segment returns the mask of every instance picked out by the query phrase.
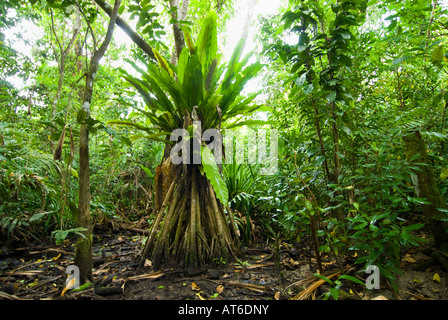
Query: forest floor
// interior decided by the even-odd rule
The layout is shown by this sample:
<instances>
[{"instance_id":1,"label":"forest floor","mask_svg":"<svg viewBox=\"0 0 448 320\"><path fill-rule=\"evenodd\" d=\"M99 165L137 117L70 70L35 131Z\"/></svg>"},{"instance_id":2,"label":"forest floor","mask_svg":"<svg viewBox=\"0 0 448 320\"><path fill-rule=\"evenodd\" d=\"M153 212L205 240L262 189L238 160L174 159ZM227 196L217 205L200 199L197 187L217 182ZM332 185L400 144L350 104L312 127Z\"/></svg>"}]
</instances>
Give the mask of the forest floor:
<instances>
[{"instance_id":1,"label":"forest floor","mask_svg":"<svg viewBox=\"0 0 448 320\"><path fill-rule=\"evenodd\" d=\"M242 248L239 261L233 263L217 262L210 266L192 270L183 270L176 266L154 271L148 260L142 272L136 272L143 239L146 237L138 232L138 228L112 228L98 225L95 229L93 253L94 257L94 284L80 291L70 290L64 292L67 265L73 265L74 240L67 239L63 244L58 246L50 242L37 245L32 243L5 242L0 249L0 299L35 299L152 300L287 300L301 297L308 299L322 299L324 293L329 291L330 286L319 278L312 276L316 271L315 260L311 258L311 270L309 244L301 244L301 248L294 248L283 243L280 249L280 265L275 265L271 248L262 243ZM343 280L339 299L369 300L373 298L395 300L448 300L448 275L436 266L430 267L423 271L417 271L413 266L428 259L421 249L404 253L401 265L403 273L398 276L397 284L399 291L395 294L389 284L381 277L381 288L377 290L367 290L361 285ZM324 256L323 261L326 276L334 280L341 274L336 262ZM340 261L349 273L364 282L368 274L356 273L351 258Z\"/></svg>"}]
</instances>

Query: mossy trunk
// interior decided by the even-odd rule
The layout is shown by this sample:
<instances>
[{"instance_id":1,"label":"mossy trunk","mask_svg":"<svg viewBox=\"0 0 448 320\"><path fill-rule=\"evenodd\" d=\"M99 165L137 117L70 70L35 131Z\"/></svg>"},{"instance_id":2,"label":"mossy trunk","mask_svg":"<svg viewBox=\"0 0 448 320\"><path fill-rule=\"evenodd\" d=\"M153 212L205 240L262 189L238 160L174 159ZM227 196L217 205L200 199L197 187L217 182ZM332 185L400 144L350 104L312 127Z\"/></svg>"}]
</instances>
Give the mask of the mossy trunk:
<instances>
[{"instance_id":1,"label":"mossy trunk","mask_svg":"<svg viewBox=\"0 0 448 320\"><path fill-rule=\"evenodd\" d=\"M92 281L92 269L93 265L92 260L92 226L90 214L90 195L89 172L89 147L88 143L89 135L88 129L86 124L81 125L79 159L80 159L79 172L79 197L77 223L78 227L86 229L82 232L85 237L79 237L76 243L74 261L75 265L80 269L80 283L84 283Z\"/></svg>"},{"instance_id":2,"label":"mossy trunk","mask_svg":"<svg viewBox=\"0 0 448 320\"><path fill-rule=\"evenodd\" d=\"M447 223L439 220L445 217L444 213L437 209L444 209L448 208L437 186L427 152L426 145L418 130L405 135L404 139L406 147L406 156L408 161L419 169L414 171L411 176L415 191L417 197L426 199L431 204L426 204L422 205L423 213L427 220L427 222L432 231L435 241L434 246L439 247L448 240L448 236L446 232L447 228Z\"/></svg>"},{"instance_id":3,"label":"mossy trunk","mask_svg":"<svg viewBox=\"0 0 448 320\"><path fill-rule=\"evenodd\" d=\"M78 227L86 229L83 232L84 237L80 237L76 243L75 256L74 261L80 272L80 282L85 283L93 280L92 275L92 236L93 228L90 215L90 191L89 168L89 129L84 120L89 116L93 93L93 85L99 66L99 62L104 55L111 41L118 12L122 0L115 0L113 9L104 40L98 49L94 51L86 77L81 113L84 117L81 122L79 144L79 184L78 207L78 218L77 216Z\"/></svg>"}]
</instances>

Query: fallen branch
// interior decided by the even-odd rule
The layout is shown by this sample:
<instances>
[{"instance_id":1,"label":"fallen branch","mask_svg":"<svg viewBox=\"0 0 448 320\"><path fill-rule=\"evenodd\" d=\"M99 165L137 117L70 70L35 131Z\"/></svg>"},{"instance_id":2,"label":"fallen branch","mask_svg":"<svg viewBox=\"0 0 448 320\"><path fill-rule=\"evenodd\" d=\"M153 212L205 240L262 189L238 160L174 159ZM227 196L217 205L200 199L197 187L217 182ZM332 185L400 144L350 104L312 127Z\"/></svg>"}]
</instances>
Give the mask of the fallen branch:
<instances>
[{"instance_id":1,"label":"fallen branch","mask_svg":"<svg viewBox=\"0 0 448 320\"><path fill-rule=\"evenodd\" d=\"M152 47L139 35L118 15L116 19L116 24L130 37L133 42L149 56L152 60L157 61L154 54ZM103 0L94 0L110 17L112 13L112 7Z\"/></svg>"},{"instance_id":2,"label":"fallen branch","mask_svg":"<svg viewBox=\"0 0 448 320\"><path fill-rule=\"evenodd\" d=\"M15 276L34 276L38 274L42 273L45 271L37 270L28 270L30 271L17 272L13 271L5 273L6 275Z\"/></svg>"},{"instance_id":3,"label":"fallen branch","mask_svg":"<svg viewBox=\"0 0 448 320\"><path fill-rule=\"evenodd\" d=\"M306 288L296 295L292 300L304 300L308 298L316 289L326 282L326 281L316 276L312 275L313 276L300 280L289 285L282 291L285 292L290 288L296 286L301 285ZM345 274L351 271L353 269L346 269L342 271L338 270L339 271L328 272L322 275L329 279L333 278L342 274Z\"/></svg>"},{"instance_id":4,"label":"fallen branch","mask_svg":"<svg viewBox=\"0 0 448 320\"><path fill-rule=\"evenodd\" d=\"M264 292L273 291L273 289L271 287L262 285L250 284L238 282L230 281L225 284L235 286L237 287L247 289L256 292Z\"/></svg>"},{"instance_id":5,"label":"fallen branch","mask_svg":"<svg viewBox=\"0 0 448 320\"><path fill-rule=\"evenodd\" d=\"M292 300L305 300L309 298L314 291L322 285L328 282L324 280L316 277L315 279L319 279L311 285L302 291L300 292L295 296L294 296ZM341 273L342 272L338 271L326 276L329 279L333 278L341 274Z\"/></svg>"},{"instance_id":6,"label":"fallen branch","mask_svg":"<svg viewBox=\"0 0 448 320\"><path fill-rule=\"evenodd\" d=\"M244 267L244 269L250 270L258 268L261 268L273 266L276 264L273 262L269 262L267 263L257 264L253 264L249 266Z\"/></svg>"},{"instance_id":7,"label":"fallen branch","mask_svg":"<svg viewBox=\"0 0 448 320\"><path fill-rule=\"evenodd\" d=\"M23 299L14 295L11 295L4 292L0 291L0 301L1 299L16 300L30 300L28 299Z\"/></svg>"},{"instance_id":8,"label":"fallen branch","mask_svg":"<svg viewBox=\"0 0 448 320\"><path fill-rule=\"evenodd\" d=\"M161 271L156 271L158 272L155 272L139 275L128 278L127 280L140 280L153 279L157 279L165 275L165 273Z\"/></svg>"},{"instance_id":9,"label":"fallen branch","mask_svg":"<svg viewBox=\"0 0 448 320\"><path fill-rule=\"evenodd\" d=\"M42 286L46 285L48 283L54 282L54 281L59 279L62 278L62 275L57 275L59 276L55 276L41 282L37 284L32 287L31 286L31 291L33 291Z\"/></svg>"},{"instance_id":10,"label":"fallen branch","mask_svg":"<svg viewBox=\"0 0 448 320\"><path fill-rule=\"evenodd\" d=\"M40 254L38 253L47 252L54 252L63 254L67 255L71 255L75 254L73 252L69 252L61 249L55 248L49 248L39 251L35 251L29 252L29 255Z\"/></svg>"},{"instance_id":11,"label":"fallen branch","mask_svg":"<svg viewBox=\"0 0 448 320\"><path fill-rule=\"evenodd\" d=\"M225 286L228 285L235 286L241 288L247 289L255 292L262 293L268 292L271 291L275 291L271 287L263 285L252 284L239 282L233 281L222 281L218 280L204 279L211 282L212 282L216 284L220 284Z\"/></svg>"},{"instance_id":12,"label":"fallen branch","mask_svg":"<svg viewBox=\"0 0 448 320\"><path fill-rule=\"evenodd\" d=\"M122 223L118 223L118 226L119 228L131 231L138 233L140 233L144 235L149 235L149 230L143 229L138 228L127 225Z\"/></svg>"}]
</instances>

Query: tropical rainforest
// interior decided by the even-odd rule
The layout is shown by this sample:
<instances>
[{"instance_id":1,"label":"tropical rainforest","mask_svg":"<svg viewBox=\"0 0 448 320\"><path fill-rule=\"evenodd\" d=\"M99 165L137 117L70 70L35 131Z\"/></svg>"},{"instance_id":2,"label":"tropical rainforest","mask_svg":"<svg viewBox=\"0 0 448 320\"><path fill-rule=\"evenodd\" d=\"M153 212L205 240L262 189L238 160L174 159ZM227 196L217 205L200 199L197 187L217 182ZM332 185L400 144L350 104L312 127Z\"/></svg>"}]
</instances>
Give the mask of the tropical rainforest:
<instances>
[{"instance_id":1,"label":"tropical rainforest","mask_svg":"<svg viewBox=\"0 0 448 320\"><path fill-rule=\"evenodd\" d=\"M0 0L0 187L0 299L17 300L33 299L298 300L448 300L448 90L448 2L440 0L244 0L34 0L28 1Z\"/></svg>"}]
</instances>

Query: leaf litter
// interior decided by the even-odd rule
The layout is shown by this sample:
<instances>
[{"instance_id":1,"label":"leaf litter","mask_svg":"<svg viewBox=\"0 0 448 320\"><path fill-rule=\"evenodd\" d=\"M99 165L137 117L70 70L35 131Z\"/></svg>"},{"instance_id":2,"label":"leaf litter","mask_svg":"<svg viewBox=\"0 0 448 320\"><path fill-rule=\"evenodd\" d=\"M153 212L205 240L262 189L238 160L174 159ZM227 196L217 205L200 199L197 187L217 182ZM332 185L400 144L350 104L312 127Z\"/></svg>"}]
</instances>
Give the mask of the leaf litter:
<instances>
[{"instance_id":1,"label":"leaf litter","mask_svg":"<svg viewBox=\"0 0 448 320\"><path fill-rule=\"evenodd\" d=\"M161 270L154 270L150 260L146 261L142 272L136 273L144 235L139 236L137 231L127 228L113 229L102 228L100 232L95 233L93 252L94 259L93 282L76 290L67 289L65 268L73 264L73 257L75 238L59 246L49 243L36 246L28 243L19 247L12 245L0 248L0 299L17 300L37 299L148 300L182 300L186 299L201 300L266 300L321 299L331 286L321 277L314 276L316 270L315 259L309 256L308 244L304 244L291 256L286 249L280 255L281 276L277 273L271 249L262 243L242 248L241 260L235 263L215 263L196 270L184 270L178 266L166 267ZM443 300L448 299L447 274L441 269L434 267L419 271L412 268L426 257L420 252L411 252L403 255L401 268L404 272L397 277L398 294L393 292L388 282L382 281L380 290L367 290L357 283L345 282L341 289L349 293L340 297L346 299L364 299ZM328 273L326 277L334 281L342 274L328 256L323 263ZM351 275L364 280L368 275L351 271ZM353 270L349 260L345 265Z\"/></svg>"}]
</instances>

